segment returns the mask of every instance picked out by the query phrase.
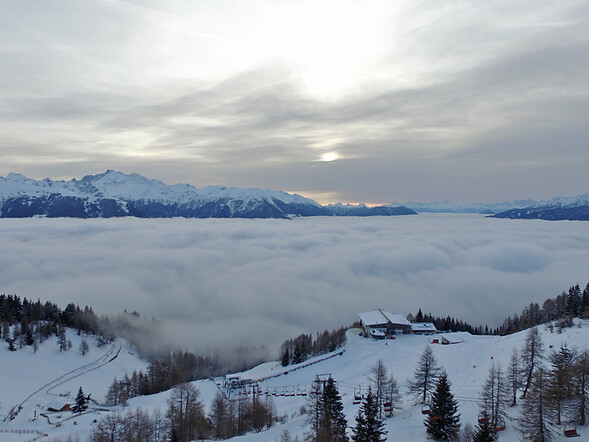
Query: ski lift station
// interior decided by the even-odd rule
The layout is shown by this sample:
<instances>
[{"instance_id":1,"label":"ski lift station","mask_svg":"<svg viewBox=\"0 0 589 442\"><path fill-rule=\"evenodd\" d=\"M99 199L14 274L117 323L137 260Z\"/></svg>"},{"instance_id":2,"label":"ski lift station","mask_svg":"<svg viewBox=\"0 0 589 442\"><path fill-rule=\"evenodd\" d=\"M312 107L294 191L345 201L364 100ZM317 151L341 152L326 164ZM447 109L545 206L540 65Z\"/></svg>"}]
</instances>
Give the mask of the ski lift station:
<instances>
[{"instance_id":1,"label":"ski lift station","mask_svg":"<svg viewBox=\"0 0 589 442\"><path fill-rule=\"evenodd\" d=\"M374 339L381 339L390 338L397 334L407 334L411 333L411 324L403 315L389 312L378 309L373 311L361 313L359 315L364 334Z\"/></svg>"},{"instance_id":2,"label":"ski lift station","mask_svg":"<svg viewBox=\"0 0 589 442\"><path fill-rule=\"evenodd\" d=\"M388 312L381 309L359 314L364 335L373 339L381 339L394 338L398 334L415 334L428 335L437 334L438 331L433 323L429 322L421 322L411 323L402 314Z\"/></svg>"}]
</instances>

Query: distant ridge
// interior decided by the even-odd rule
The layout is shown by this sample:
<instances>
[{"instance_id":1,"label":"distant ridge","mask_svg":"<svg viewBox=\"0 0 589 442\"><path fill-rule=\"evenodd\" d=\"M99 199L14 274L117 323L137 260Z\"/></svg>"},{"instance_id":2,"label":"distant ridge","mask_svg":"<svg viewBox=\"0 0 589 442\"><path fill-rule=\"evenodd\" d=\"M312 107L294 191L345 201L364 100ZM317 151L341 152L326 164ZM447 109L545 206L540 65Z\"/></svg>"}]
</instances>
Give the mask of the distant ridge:
<instances>
[{"instance_id":1,"label":"distant ridge","mask_svg":"<svg viewBox=\"0 0 589 442\"><path fill-rule=\"evenodd\" d=\"M560 197L554 198L548 201L544 201L522 208L517 208L499 213L492 216L498 218L523 219L538 219L555 221L560 220L583 221L589 221L589 193L574 197Z\"/></svg>"},{"instance_id":2,"label":"distant ridge","mask_svg":"<svg viewBox=\"0 0 589 442\"><path fill-rule=\"evenodd\" d=\"M169 185L134 173L126 174L112 170L100 174L83 176L82 180L56 181L46 178L38 181L19 174L11 173L5 177L0 177L0 218L20 218L38 216L49 217L102 218L132 216L146 218L184 217L191 218L288 218L302 216L359 216L416 214L413 210L404 207L382 206L369 208L363 205L355 206L343 206L335 210L300 195L265 189L235 188L212 186L200 189L188 184Z\"/></svg>"},{"instance_id":3,"label":"distant ridge","mask_svg":"<svg viewBox=\"0 0 589 442\"><path fill-rule=\"evenodd\" d=\"M493 214L520 207L527 207L536 204L535 200L525 200L507 201L496 203L456 203L451 201L435 202L406 202L402 205L421 213L468 213Z\"/></svg>"}]
</instances>

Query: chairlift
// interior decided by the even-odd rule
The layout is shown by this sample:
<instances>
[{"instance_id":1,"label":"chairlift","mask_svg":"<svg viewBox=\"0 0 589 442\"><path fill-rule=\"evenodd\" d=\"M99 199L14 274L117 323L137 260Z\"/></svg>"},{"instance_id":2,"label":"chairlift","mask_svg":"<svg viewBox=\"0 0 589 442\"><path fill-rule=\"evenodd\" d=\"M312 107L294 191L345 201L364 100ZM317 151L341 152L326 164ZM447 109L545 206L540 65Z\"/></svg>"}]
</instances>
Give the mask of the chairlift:
<instances>
[{"instance_id":1,"label":"chairlift","mask_svg":"<svg viewBox=\"0 0 589 442\"><path fill-rule=\"evenodd\" d=\"M392 413L393 409L392 404L391 402L385 402L384 405L384 412L387 413Z\"/></svg>"},{"instance_id":2,"label":"chairlift","mask_svg":"<svg viewBox=\"0 0 589 442\"><path fill-rule=\"evenodd\" d=\"M307 388L303 387L302 388L297 385L297 396L306 396L306 389Z\"/></svg>"},{"instance_id":3,"label":"chairlift","mask_svg":"<svg viewBox=\"0 0 589 442\"><path fill-rule=\"evenodd\" d=\"M440 419L441 417L438 415L434 415L436 416L431 416L430 419L430 421L436 421Z\"/></svg>"},{"instance_id":4,"label":"chairlift","mask_svg":"<svg viewBox=\"0 0 589 442\"><path fill-rule=\"evenodd\" d=\"M499 420L494 428L494 432L496 433L502 431L504 431L506 428L505 423L503 420Z\"/></svg>"},{"instance_id":5,"label":"chairlift","mask_svg":"<svg viewBox=\"0 0 589 442\"><path fill-rule=\"evenodd\" d=\"M569 437L580 437L580 434L576 431L576 427L570 426L566 426L564 432L564 436L568 438Z\"/></svg>"},{"instance_id":6,"label":"chairlift","mask_svg":"<svg viewBox=\"0 0 589 442\"><path fill-rule=\"evenodd\" d=\"M424 402L421 408L421 413L424 415L429 415L431 412L431 407L429 404L425 403Z\"/></svg>"},{"instance_id":7,"label":"chairlift","mask_svg":"<svg viewBox=\"0 0 589 442\"><path fill-rule=\"evenodd\" d=\"M361 402L362 397L361 394L361 388L359 385L359 387L354 389L354 395L353 404L356 405L360 404Z\"/></svg>"},{"instance_id":8,"label":"chairlift","mask_svg":"<svg viewBox=\"0 0 589 442\"><path fill-rule=\"evenodd\" d=\"M489 416L487 412L486 411L481 413L480 413L478 417L478 423L481 424L485 424L489 423Z\"/></svg>"}]
</instances>

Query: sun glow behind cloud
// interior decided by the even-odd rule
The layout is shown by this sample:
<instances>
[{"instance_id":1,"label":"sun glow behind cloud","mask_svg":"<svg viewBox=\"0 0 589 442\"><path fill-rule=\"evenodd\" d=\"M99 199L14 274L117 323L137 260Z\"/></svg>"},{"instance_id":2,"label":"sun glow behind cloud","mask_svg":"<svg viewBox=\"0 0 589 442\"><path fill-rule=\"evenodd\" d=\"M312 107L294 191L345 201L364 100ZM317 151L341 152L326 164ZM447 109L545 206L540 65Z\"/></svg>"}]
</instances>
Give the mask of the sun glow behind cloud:
<instances>
[{"instance_id":1,"label":"sun glow behind cloud","mask_svg":"<svg viewBox=\"0 0 589 442\"><path fill-rule=\"evenodd\" d=\"M329 152L325 153L321 156L320 161L325 162L329 162L337 160L339 157L339 155L335 152Z\"/></svg>"},{"instance_id":2,"label":"sun glow behind cloud","mask_svg":"<svg viewBox=\"0 0 589 442\"><path fill-rule=\"evenodd\" d=\"M328 97L365 81L368 74L375 74L374 69L388 48L384 43L384 31L383 15L378 14L379 3L375 3L369 8L357 2L345 1L332 1L320 2L303 1L290 3L284 2L276 6L267 4L265 12L269 19L259 21L254 29L244 39L245 49L255 58L280 57L294 64L299 71L304 88L309 94Z\"/></svg>"}]
</instances>

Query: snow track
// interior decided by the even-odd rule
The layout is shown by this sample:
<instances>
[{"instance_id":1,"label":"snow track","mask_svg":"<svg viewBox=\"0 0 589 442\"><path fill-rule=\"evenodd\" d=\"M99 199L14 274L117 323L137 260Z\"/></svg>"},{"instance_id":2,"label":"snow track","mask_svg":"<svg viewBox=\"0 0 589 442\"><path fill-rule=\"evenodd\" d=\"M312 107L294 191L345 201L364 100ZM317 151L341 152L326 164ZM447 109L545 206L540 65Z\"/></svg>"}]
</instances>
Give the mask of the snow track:
<instances>
[{"instance_id":1,"label":"snow track","mask_svg":"<svg viewBox=\"0 0 589 442\"><path fill-rule=\"evenodd\" d=\"M4 422L15 419L29 400L39 393L44 390L49 394L56 395L50 391L71 380L90 372L98 369L114 361L119 354L122 348L121 342L117 338L110 346L106 352L94 361L76 368L67 372L55 379L39 388L30 394L21 402L13 407L5 417Z\"/></svg>"}]
</instances>

